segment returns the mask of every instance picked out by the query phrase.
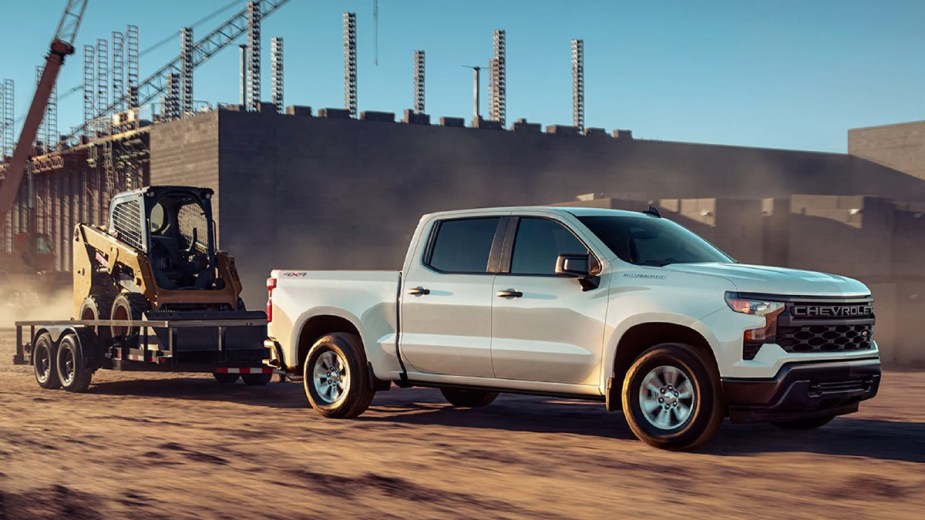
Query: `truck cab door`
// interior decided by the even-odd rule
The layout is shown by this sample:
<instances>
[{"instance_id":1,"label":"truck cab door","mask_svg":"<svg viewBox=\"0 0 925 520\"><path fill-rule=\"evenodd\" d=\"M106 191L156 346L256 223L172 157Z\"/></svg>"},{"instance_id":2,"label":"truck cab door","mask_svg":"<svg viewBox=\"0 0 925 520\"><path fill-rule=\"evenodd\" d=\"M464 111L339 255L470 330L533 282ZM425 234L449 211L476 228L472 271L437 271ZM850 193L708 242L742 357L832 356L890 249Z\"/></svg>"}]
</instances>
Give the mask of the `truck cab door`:
<instances>
[{"instance_id":1,"label":"truck cab door","mask_svg":"<svg viewBox=\"0 0 925 520\"><path fill-rule=\"evenodd\" d=\"M500 215L439 220L430 224L420 239L422 244L406 268L400 296L401 329L400 350L408 371L428 374L493 378L491 354L491 320L494 273L490 264L500 256L504 220Z\"/></svg>"},{"instance_id":2,"label":"truck cab door","mask_svg":"<svg viewBox=\"0 0 925 520\"><path fill-rule=\"evenodd\" d=\"M492 322L493 326L492 355L495 377L503 379L582 385L599 385L608 298L605 279L597 289L584 290L576 278L556 274L557 257L564 254L590 254L589 248L563 223L553 219L537 216L522 216L510 218L501 271L494 279Z\"/></svg>"}]
</instances>

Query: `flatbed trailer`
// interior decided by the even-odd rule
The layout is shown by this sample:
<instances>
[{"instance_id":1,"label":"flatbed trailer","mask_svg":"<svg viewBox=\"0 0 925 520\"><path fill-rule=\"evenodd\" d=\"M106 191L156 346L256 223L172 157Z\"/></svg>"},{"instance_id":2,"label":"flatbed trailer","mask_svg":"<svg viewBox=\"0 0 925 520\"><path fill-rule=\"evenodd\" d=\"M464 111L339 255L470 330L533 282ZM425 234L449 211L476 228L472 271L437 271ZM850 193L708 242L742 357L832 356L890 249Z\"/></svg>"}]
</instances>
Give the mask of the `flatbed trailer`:
<instances>
[{"instance_id":1,"label":"flatbed trailer","mask_svg":"<svg viewBox=\"0 0 925 520\"><path fill-rule=\"evenodd\" d=\"M237 312L234 319L197 319L196 313L164 313L176 315L165 319L115 320L16 321L16 350L12 360L15 365L32 365L38 384L44 388L63 388L68 391L82 392L88 389L94 372L99 369L120 371L212 373L220 383L234 382L241 376L247 384L261 385L268 383L275 370L266 364L271 352L263 345L267 319L263 312Z\"/></svg>"}]
</instances>

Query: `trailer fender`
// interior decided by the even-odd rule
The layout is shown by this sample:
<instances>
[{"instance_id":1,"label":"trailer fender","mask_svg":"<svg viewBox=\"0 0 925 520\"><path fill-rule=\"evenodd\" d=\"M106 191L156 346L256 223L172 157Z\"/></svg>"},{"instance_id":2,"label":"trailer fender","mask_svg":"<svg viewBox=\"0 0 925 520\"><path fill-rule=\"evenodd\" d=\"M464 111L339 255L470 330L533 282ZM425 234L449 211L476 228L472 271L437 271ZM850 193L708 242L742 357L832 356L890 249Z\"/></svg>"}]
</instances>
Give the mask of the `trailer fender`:
<instances>
[{"instance_id":1,"label":"trailer fender","mask_svg":"<svg viewBox=\"0 0 925 520\"><path fill-rule=\"evenodd\" d=\"M65 335L72 334L76 336L78 345L86 367L95 369L100 367L105 355L105 345L100 345L98 337L91 327L77 326L50 326L36 329L36 334L32 339L32 343L41 334L46 332L51 335L52 340L57 344Z\"/></svg>"}]
</instances>

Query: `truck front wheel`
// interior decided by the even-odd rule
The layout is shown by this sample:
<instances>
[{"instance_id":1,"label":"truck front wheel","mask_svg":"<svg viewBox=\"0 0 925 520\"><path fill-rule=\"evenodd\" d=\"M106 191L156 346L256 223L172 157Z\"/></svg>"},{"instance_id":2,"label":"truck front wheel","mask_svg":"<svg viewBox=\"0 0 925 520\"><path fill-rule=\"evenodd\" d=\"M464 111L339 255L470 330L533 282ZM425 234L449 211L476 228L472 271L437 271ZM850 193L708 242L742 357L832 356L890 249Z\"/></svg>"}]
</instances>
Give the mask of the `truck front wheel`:
<instances>
[{"instance_id":1,"label":"truck front wheel","mask_svg":"<svg viewBox=\"0 0 925 520\"><path fill-rule=\"evenodd\" d=\"M314 409L323 416L330 418L352 418L360 415L368 408L376 392L370 386L365 353L360 338L353 334L343 333L333 333L320 338L310 349L305 361L303 382L307 398Z\"/></svg>"},{"instance_id":2,"label":"truck front wheel","mask_svg":"<svg viewBox=\"0 0 925 520\"><path fill-rule=\"evenodd\" d=\"M638 438L652 446L674 450L693 449L711 439L717 432L724 417L718 376L714 368L692 347L686 344L666 343L651 347L640 355L629 369L624 380L622 395L622 405L629 427Z\"/></svg>"}]
</instances>

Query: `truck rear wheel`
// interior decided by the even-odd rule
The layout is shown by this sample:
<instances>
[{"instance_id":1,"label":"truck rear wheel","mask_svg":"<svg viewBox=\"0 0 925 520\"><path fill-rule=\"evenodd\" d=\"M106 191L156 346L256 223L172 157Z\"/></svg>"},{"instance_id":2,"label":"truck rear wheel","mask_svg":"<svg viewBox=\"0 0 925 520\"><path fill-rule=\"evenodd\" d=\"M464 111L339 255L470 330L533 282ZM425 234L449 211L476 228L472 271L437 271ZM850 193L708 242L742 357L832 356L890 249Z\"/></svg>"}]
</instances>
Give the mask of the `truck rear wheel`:
<instances>
[{"instance_id":1,"label":"truck rear wheel","mask_svg":"<svg viewBox=\"0 0 925 520\"><path fill-rule=\"evenodd\" d=\"M58 345L56 360L57 369L61 385L63 389L70 392L80 393L88 391L94 370L87 368L76 334L70 333L61 338Z\"/></svg>"},{"instance_id":2,"label":"truck rear wheel","mask_svg":"<svg viewBox=\"0 0 925 520\"><path fill-rule=\"evenodd\" d=\"M368 408L376 392L371 388L367 370L367 361L361 340L357 335L345 333L333 333L320 338L310 349L304 364L303 383L307 397L312 407L321 415L330 418L352 418L360 415Z\"/></svg>"},{"instance_id":3,"label":"truck rear wheel","mask_svg":"<svg viewBox=\"0 0 925 520\"><path fill-rule=\"evenodd\" d=\"M441 388L440 390L446 400L455 407L467 407L474 408L488 406L498 397L499 393L479 390L474 390L451 388Z\"/></svg>"},{"instance_id":4,"label":"truck rear wheel","mask_svg":"<svg viewBox=\"0 0 925 520\"><path fill-rule=\"evenodd\" d=\"M692 346L676 343L665 343L651 347L640 355L630 368L624 380L622 395L622 405L629 427L639 439L653 446L673 450L693 449L711 439L717 432L724 418L718 373Z\"/></svg>"},{"instance_id":5,"label":"truck rear wheel","mask_svg":"<svg viewBox=\"0 0 925 520\"><path fill-rule=\"evenodd\" d=\"M61 385L57 369L57 347L48 333L42 333L35 340L32 353L32 362L34 370L34 375L39 386L45 389L59 389Z\"/></svg>"},{"instance_id":6,"label":"truck rear wheel","mask_svg":"<svg viewBox=\"0 0 925 520\"><path fill-rule=\"evenodd\" d=\"M146 298L141 293L122 293L113 300L111 316L111 320L141 320L145 311L149 310L150 306ZM140 326L119 326L113 325L111 329L112 338L118 340L124 344L132 346L137 343Z\"/></svg>"}]
</instances>

